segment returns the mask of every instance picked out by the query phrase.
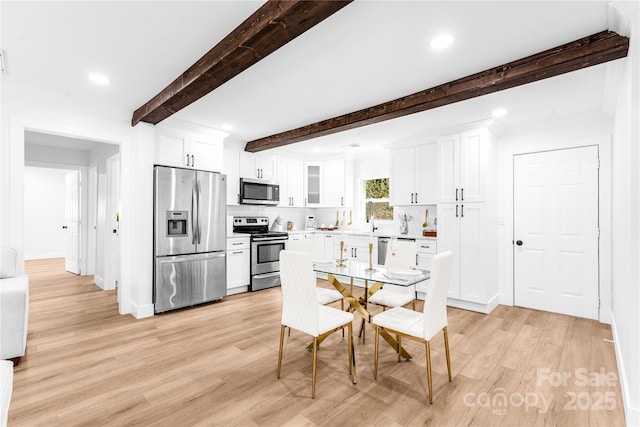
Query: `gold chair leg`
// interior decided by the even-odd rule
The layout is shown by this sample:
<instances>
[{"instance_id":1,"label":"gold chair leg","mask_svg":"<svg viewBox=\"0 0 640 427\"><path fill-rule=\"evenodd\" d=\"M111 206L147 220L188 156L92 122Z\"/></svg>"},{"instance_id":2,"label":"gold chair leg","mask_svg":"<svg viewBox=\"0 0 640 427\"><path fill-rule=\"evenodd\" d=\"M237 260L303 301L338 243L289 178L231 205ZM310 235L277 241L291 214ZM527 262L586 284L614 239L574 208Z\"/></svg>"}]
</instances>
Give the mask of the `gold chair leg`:
<instances>
[{"instance_id":1,"label":"gold chair leg","mask_svg":"<svg viewBox=\"0 0 640 427\"><path fill-rule=\"evenodd\" d=\"M450 383L452 380L450 354L448 336L448 329L446 326L443 328L444 336L444 340L446 353L446 357L448 372L448 377Z\"/></svg>"},{"instance_id":2,"label":"gold chair leg","mask_svg":"<svg viewBox=\"0 0 640 427\"><path fill-rule=\"evenodd\" d=\"M426 360L427 366L428 386L429 402L431 405L433 401L432 396L432 373L431 368L430 347L430 343L429 341L425 341L426 347Z\"/></svg>"},{"instance_id":3,"label":"gold chair leg","mask_svg":"<svg viewBox=\"0 0 640 427\"><path fill-rule=\"evenodd\" d=\"M362 320L361 328L362 334L361 332L362 339L362 343L365 344L365 340L366 328L365 322L366 322L364 318Z\"/></svg>"},{"instance_id":4,"label":"gold chair leg","mask_svg":"<svg viewBox=\"0 0 640 427\"><path fill-rule=\"evenodd\" d=\"M316 376L317 370L317 362L318 342L318 338L314 336L313 347L313 357L312 378L312 399L316 398L315 397Z\"/></svg>"},{"instance_id":5,"label":"gold chair leg","mask_svg":"<svg viewBox=\"0 0 640 427\"><path fill-rule=\"evenodd\" d=\"M351 337L351 330L352 326L350 323L348 326L348 342L347 347L348 345L348 351L347 356L348 354L348 359L349 375L352 375L352 345L350 337ZM344 325L342 328L343 335L344 337Z\"/></svg>"},{"instance_id":6,"label":"gold chair leg","mask_svg":"<svg viewBox=\"0 0 640 427\"><path fill-rule=\"evenodd\" d=\"M396 335L397 347L397 354L398 362L401 362L401 337L400 335Z\"/></svg>"},{"instance_id":7,"label":"gold chair leg","mask_svg":"<svg viewBox=\"0 0 640 427\"><path fill-rule=\"evenodd\" d=\"M344 298L340 300L341 304L341 310L344 311ZM342 336L344 339L344 328L342 328Z\"/></svg>"},{"instance_id":8,"label":"gold chair leg","mask_svg":"<svg viewBox=\"0 0 640 427\"><path fill-rule=\"evenodd\" d=\"M277 372L277 376L278 380L280 378L281 368L282 359L283 351L284 331L286 327L285 325L281 325L280 342L279 348L278 363Z\"/></svg>"},{"instance_id":9,"label":"gold chair leg","mask_svg":"<svg viewBox=\"0 0 640 427\"><path fill-rule=\"evenodd\" d=\"M379 326L376 326L375 344L374 347L374 380L377 380L378 358L379 346Z\"/></svg>"},{"instance_id":10,"label":"gold chair leg","mask_svg":"<svg viewBox=\"0 0 640 427\"><path fill-rule=\"evenodd\" d=\"M288 335L290 338L291 329L292 328L288 328Z\"/></svg>"},{"instance_id":11,"label":"gold chair leg","mask_svg":"<svg viewBox=\"0 0 640 427\"><path fill-rule=\"evenodd\" d=\"M352 323L349 323L349 327L348 331L349 335L349 340L351 343L351 357L353 371L352 382L354 384L358 383L357 382L356 362L355 353L355 349L353 337L353 328Z\"/></svg>"}]
</instances>

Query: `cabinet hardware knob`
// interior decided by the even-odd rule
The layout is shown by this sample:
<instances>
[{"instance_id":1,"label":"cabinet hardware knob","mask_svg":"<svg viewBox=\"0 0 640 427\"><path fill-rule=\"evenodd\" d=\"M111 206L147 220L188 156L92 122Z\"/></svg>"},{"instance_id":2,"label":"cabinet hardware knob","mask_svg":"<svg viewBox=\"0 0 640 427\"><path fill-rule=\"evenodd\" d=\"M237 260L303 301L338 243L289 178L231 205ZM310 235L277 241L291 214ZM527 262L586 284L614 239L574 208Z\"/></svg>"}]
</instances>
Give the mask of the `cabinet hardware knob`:
<instances>
[{"instance_id":1,"label":"cabinet hardware knob","mask_svg":"<svg viewBox=\"0 0 640 427\"><path fill-rule=\"evenodd\" d=\"M516 243L516 245L520 246L524 245L523 244L522 240L517 240Z\"/></svg>"}]
</instances>

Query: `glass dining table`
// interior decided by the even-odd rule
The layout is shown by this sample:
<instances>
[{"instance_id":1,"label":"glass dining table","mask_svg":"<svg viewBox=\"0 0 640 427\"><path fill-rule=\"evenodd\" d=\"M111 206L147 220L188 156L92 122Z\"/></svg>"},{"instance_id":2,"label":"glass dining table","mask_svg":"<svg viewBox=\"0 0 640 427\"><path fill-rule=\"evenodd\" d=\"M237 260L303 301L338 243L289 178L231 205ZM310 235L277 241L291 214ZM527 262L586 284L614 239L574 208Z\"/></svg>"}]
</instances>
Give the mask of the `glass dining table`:
<instances>
[{"instance_id":1,"label":"glass dining table","mask_svg":"<svg viewBox=\"0 0 640 427\"><path fill-rule=\"evenodd\" d=\"M364 338L365 322L376 328L372 323L372 315L368 310L367 302L370 296L387 284L408 287L430 278L430 272L426 270L387 268L376 264L371 267L369 263L360 262L352 260L342 262L334 260L318 260L313 262L314 271L328 274L327 279L343 296L350 306L350 310L359 313L362 317L362 321L360 335ZM362 297L353 296L354 279L361 279L364 283L364 292ZM398 343L392 335L385 331L380 331L380 336L396 350ZM400 351L402 358L411 359L410 354L402 347ZM348 284L343 283L344 279L348 279Z\"/></svg>"}]
</instances>

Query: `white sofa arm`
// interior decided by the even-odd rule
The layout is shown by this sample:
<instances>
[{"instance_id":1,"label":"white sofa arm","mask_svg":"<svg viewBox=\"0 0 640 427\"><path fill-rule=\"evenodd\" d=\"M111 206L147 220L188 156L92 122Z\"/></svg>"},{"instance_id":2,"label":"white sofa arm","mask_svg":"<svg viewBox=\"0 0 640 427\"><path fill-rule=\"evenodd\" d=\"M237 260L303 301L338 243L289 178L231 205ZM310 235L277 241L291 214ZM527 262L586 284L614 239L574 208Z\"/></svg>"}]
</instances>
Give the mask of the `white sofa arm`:
<instances>
[{"instance_id":1,"label":"white sofa arm","mask_svg":"<svg viewBox=\"0 0 640 427\"><path fill-rule=\"evenodd\" d=\"M29 291L29 285L28 276L23 275L17 277L0 279L0 359L8 359L19 358L25 355L26 346L28 319Z\"/></svg>"}]
</instances>

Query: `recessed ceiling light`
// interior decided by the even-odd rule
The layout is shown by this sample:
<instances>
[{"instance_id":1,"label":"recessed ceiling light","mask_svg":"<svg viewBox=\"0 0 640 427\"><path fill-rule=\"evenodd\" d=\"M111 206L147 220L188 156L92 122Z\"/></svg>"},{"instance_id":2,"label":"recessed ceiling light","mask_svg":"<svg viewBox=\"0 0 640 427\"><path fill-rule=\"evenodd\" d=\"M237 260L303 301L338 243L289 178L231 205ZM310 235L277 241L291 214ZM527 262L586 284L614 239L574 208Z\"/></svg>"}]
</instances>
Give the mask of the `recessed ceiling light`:
<instances>
[{"instance_id":1,"label":"recessed ceiling light","mask_svg":"<svg viewBox=\"0 0 640 427\"><path fill-rule=\"evenodd\" d=\"M222 129L226 131L231 131L233 130L233 126L231 124L227 123L221 125Z\"/></svg>"},{"instance_id":2,"label":"recessed ceiling light","mask_svg":"<svg viewBox=\"0 0 640 427\"><path fill-rule=\"evenodd\" d=\"M95 84L100 85L108 85L109 83L109 79L105 76L101 74L97 73L90 73L89 76L89 80Z\"/></svg>"},{"instance_id":3,"label":"recessed ceiling light","mask_svg":"<svg viewBox=\"0 0 640 427\"><path fill-rule=\"evenodd\" d=\"M430 44L433 49L440 50L444 49L450 46L453 42L453 36L449 34L440 34L432 39Z\"/></svg>"},{"instance_id":4,"label":"recessed ceiling light","mask_svg":"<svg viewBox=\"0 0 640 427\"><path fill-rule=\"evenodd\" d=\"M507 114L507 110L503 108L500 108L493 111L492 114L493 117L498 118L503 116Z\"/></svg>"}]
</instances>

